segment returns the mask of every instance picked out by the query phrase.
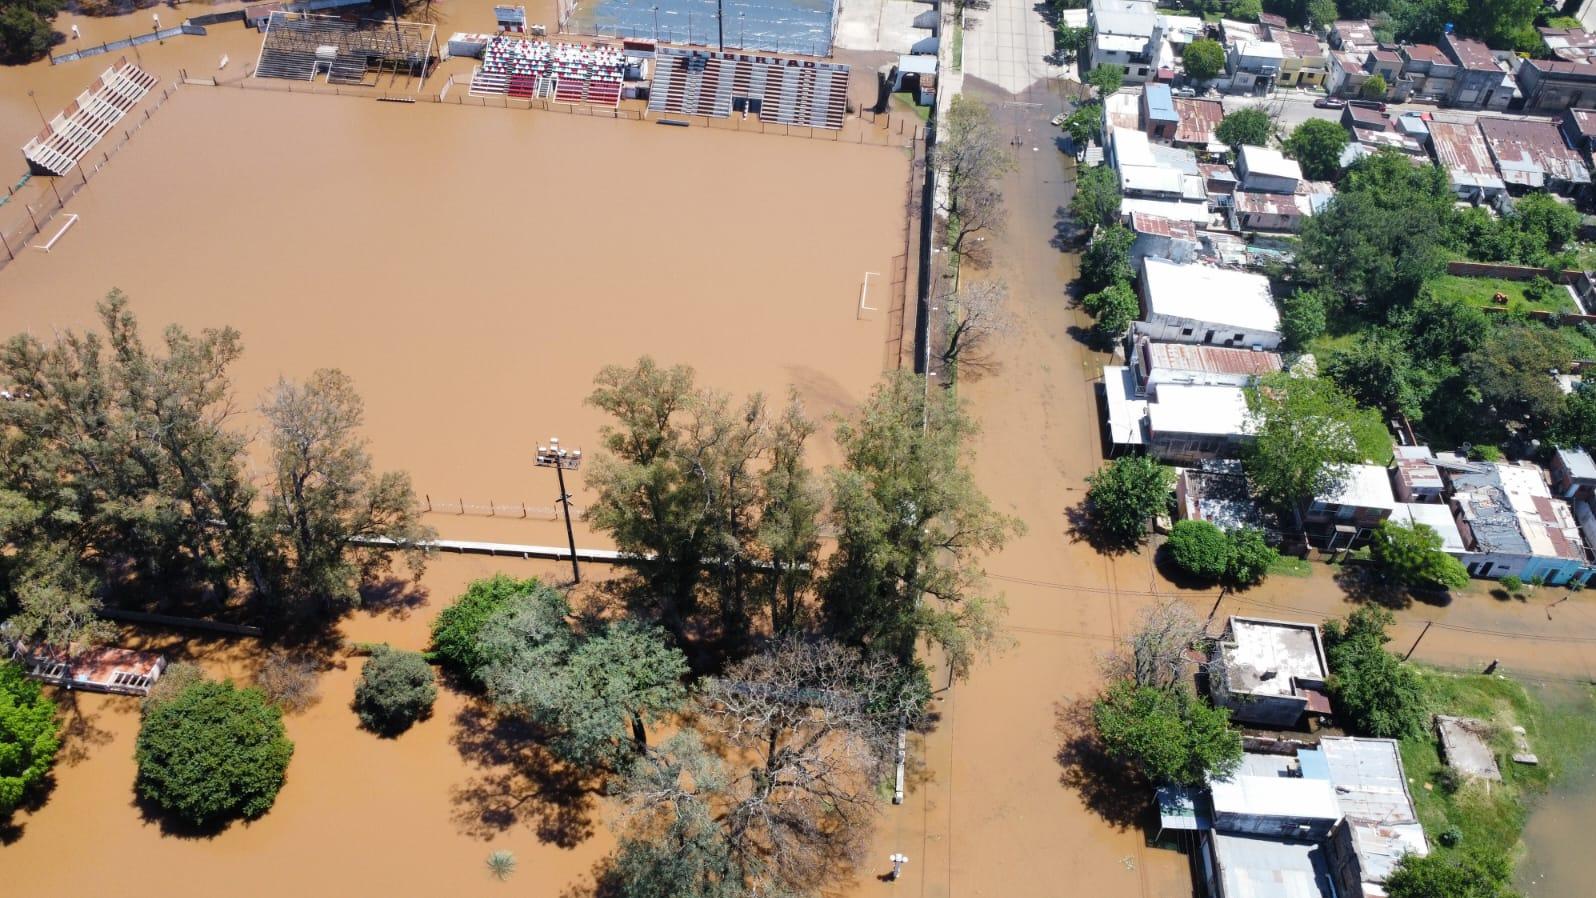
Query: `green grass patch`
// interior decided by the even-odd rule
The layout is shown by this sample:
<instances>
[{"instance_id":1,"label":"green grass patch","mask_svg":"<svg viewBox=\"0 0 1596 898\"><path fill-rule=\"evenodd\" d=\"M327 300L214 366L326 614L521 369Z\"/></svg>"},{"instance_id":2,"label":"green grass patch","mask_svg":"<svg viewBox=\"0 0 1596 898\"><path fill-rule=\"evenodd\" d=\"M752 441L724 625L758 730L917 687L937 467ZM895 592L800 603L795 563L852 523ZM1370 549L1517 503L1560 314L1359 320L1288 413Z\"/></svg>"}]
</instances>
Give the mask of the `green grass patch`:
<instances>
[{"instance_id":1,"label":"green grass patch","mask_svg":"<svg viewBox=\"0 0 1596 898\"><path fill-rule=\"evenodd\" d=\"M1504 780L1498 783L1465 782L1453 788L1434 730L1401 741L1401 754L1417 810L1433 850L1449 851L1437 837L1452 826L1463 836L1456 847L1478 846L1502 849L1515 858L1521 854L1519 842L1535 800L1568 769L1586 761L1596 736L1596 692L1579 686L1555 693L1548 690L1532 692L1516 681L1498 676L1464 675L1418 667L1433 713L1480 718L1492 726L1491 742ZM1532 766L1513 763L1514 744L1512 726L1524 726L1529 744L1541 763Z\"/></svg>"},{"instance_id":2,"label":"green grass patch","mask_svg":"<svg viewBox=\"0 0 1596 898\"><path fill-rule=\"evenodd\" d=\"M953 71L962 71L963 26L960 16L956 14L953 28L951 60Z\"/></svg>"},{"instance_id":3,"label":"green grass patch","mask_svg":"<svg viewBox=\"0 0 1596 898\"><path fill-rule=\"evenodd\" d=\"M924 122L929 122L931 114L931 107L919 105L913 93L908 92L897 92L892 94L893 102L916 114Z\"/></svg>"},{"instance_id":4,"label":"green grass patch","mask_svg":"<svg viewBox=\"0 0 1596 898\"><path fill-rule=\"evenodd\" d=\"M1305 578L1312 576L1313 570L1313 564L1307 560L1287 555L1283 555L1267 567L1267 576L1283 576Z\"/></svg>"},{"instance_id":5,"label":"green grass patch","mask_svg":"<svg viewBox=\"0 0 1596 898\"><path fill-rule=\"evenodd\" d=\"M1540 302L1525 297L1525 289L1532 282L1480 277L1465 277L1454 275L1443 275L1430 281L1427 286L1437 297L1457 301L1478 307L1528 311L1533 310L1573 314L1578 311L1561 287L1551 292L1550 297ZM1494 296L1500 292L1508 298L1506 305L1494 302Z\"/></svg>"}]
</instances>

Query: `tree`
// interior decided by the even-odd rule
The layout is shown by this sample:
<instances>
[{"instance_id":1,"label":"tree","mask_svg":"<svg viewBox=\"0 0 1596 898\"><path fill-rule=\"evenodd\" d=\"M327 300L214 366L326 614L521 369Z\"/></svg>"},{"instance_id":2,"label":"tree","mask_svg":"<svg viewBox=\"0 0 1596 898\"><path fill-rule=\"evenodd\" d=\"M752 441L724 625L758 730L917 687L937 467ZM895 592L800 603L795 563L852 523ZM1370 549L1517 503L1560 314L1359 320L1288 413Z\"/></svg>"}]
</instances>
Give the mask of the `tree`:
<instances>
[{"instance_id":1,"label":"tree","mask_svg":"<svg viewBox=\"0 0 1596 898\"><path fill-rule=\"evenodd\" d=\"M1315 28L1327 28L1340 18L1335 0L1309 0L1307 7L1307 22Z\"/></svg>"},{"instance_id":2,"label":"tree","mask_svg":"<svg viewBox=\"0 0 1596 898\"><path fill-rule=\"evenodd\" d=\"M806 444L817 428L804 414L802 406L794 392L783 415L776 421L771 434L771 462L764 475L757 541L764 547L764 560L768 565L766 596L772 632L781 635L798 628L802 606L799 599L812 586L819 563L821 517L825 506L825 493L804 461Z\"/></svg>"},{"instance_id":3,"label":"tree","mask_svg":"<svg viewBox=\"0 0 1596 898\"><path fill-rule=\"evenodd\" d=\"M1145 456L1121 456L1087 477L1089 488L1086 501L1092 528L1100 536L1113 544L1130 545L1139 542L1146 534L1149 519L1167 510L1174 479L1172 470Z\"/></svg>"},{"instance_id":4,"label":"tree","mask_svg":"<svg viewBox=\"0 0 1596 898\"><path fill-rule=\"evenodd\" d=\"M1400 857L1385 883L1385 892L1392 898L1518 898L1518 894L1512 887L1513 864L1507 857L1493 847L1443 853L1435 852L1422 856L1415 853L1407 853Z\"/></svg>"},{"instance_id":5,"label":"tree","mask_svg":"<svg viewBox=\"0 0 1596 898\"><path fill-rule=\"evenodd\" d=\"M42 691L38 684L28 679L20 665L10 661L0 661L0 820L6 819L28 793L47 779L60 746L60 725L56 718L56 705Z\"/></svg>"},{"instance_id":6,"label":"tree","mask_svg":"<svg viewBox=\"0 0 1596 898\"><path fill-rule=\"evenodd\" d=\"M282 536L293 563L288 564L284 592L333 604L359 604L359 588L387 570L394 555L403 552L414 577L424 568L425 543L436 535L420 520L421 513L407 472L375 473L363 439L357 435L364 422L363 404L349 377L334 369L319 369L302 386L280 378L261 411L269 427L273 461L266 522L271 531Z\"/></svg>"},{"instance_id":7,"label":"tree","mask_svg":"<svg viewBox=\"0 0 1596 898\"><path fill-rule=\"evenodd\" d=\"M1008 308L1008 291L1005 281L975 281L943 298L949 313L944 335L944 347L940 355L944 365L957 366L963 358L977 365L983 364L981 357L987 344L993 337L1003 335L1013 330L1013 319Z\"/></svg>"},{"instance_id":8,"label":"tree","mask_svg":"<svg viewBox=\"0 0 1596 898\"><path fill-rule=\"evenodd\" d=\"M1122 66L1109 63L1095 65L1088 74L1086 81L1088 85L1097 89L1099 98L1104 98L1116 92L1122 87L1126 69Z\"/></svg>"},{"instance_id":9,"label":"tree","mask_svg":"<svg viewBox=\"0 0 1596 898\"><path fill-rule=\"evenodd\" d=\"M496 613L482 630L479 650L488 661L481 674L496 702L519 711L550 731L549 749L571 764L623 769L632 755L647 748L646 725L679 708L686 696L682 680L687 671L686 659L660 629L635 620L593 622L579 633L567 619L571 611L564 597L551 590L519 597Z\"/></svg>"},{"instance_id":10,"label":"tree","mask_svg":"<svg viewBox=\"0 0 1596 898\"><path fill-rule=\"evenodd\" d=\"M13 576L12 590L16 609L8 621L11 638L65 652L71 658L90 646L107 641L114 635L115 626L99 617L101 605L96 592L99 586L97 580L76 554L59 542L35 546L21 557Z\"/></svg>"},{"instance_id":11,"label":"tree","mask_svg":"<svg viewBox=\"0 0 1596 898\"><path fill-rule=\"evenodd\" d=\"M1499 325L1488 330L1478 347L1461 359L1460 371L1470 388L1477 419L1492 423L1505 421L1516 427L1526 425L1538 432L1545 432L1559 417L1566 400L1557 382L1549 373L1553 370L1568 370L1572 357L1569 346L1555 330L1538 324L1525 322Z\"/></svg>"},{"instance_id":12,"label":"tree","mask_svg":"<svg viewBox=\"0 0 1596 898\"><path fill-rule=\"evenodd\" d=\"M1353 305L1365 305L1373 315L1407 306L1431 278L1444 272L1447 261L1456 257L1453 197L1444 172L1435 165L1415 166L1402 152L1385 148L1350 165L1336 195L1323 210L1306 221L1297 257L1299 274L1312 285L1330 289Z\"/></svg>"},{"instance_id":13,"label":"tree","mask_svg":"<svg viewBox=\"0 0 1596 898\"><path fill-rule=\"evenodd\" d=\"M1175 523L1171 530L1167 543L1171 558L1177 566L1196 577L1216 582L1225 577L1230 570L1233 558L1233 547L1226 533L1210 522L1199 520L1182 520Z\"/></svg>"},{"instance_id":14,"label":"tree","mask_svg":"<svg viewBox=\"0 0 1596 898\"><path fill-rule=\"evenodd\" d=\"M1268 545L1261 530L1250 527L1241 527L1228 532L1232 553L1226 577L1235 586L1244 587L1256 584L1264 579L1270 567L1279 560L1279 551Z\"/></svg>"},{"instance_id":15,"label":"tree","mask_svg":"<svg viewBox=\"0 0 1596 898\"><path fill-rule=\"evenodd\" d=\"M1131 250L1136 238L1134 232L1117 221L1098 228L1081 261L1081 287L1088 292L1098 292L1116 284L1129 284L1135 275L1131 260Z\"/></svg>"},{"instance_id":16,"label":"tree","mask_svg":"<svg viewBox=\"0 0 1596 898\"><path fill-rule=\"evenodd\" d=\"M238 333L230 329L208 330L196 336L174 326L164 331L162 352L147 348L125 297L115 290L98 305L104 333L61 331L48 345L27 334L11 338L0 351L0 373L20 399L0 404L0 422L14 437L6 444L7 487L35 505L39 516L29 541L66 545L82 559L91 556L125 566L126 579L148 585L203 583L225 595L240 575L247 576L259 596L271 596L272 586L265 574L266 538L254 514L255 491L243 470L244 439L227 427L234 415L227 372L242 350Z\"/></svg>"},{"instance_id":17,"label":"tree","mask_svg":"<svg viewBox=\"0 0 1596 898\"><path fill-rule=\"evenodd\" d=\"M1073 27L1060 23L1056 30L1055 45L1057 50L1061 51L1068 57L1076 57L1087 48L1090 40L1091 32L1090 28L1084 27Z\"/></svg>"},{"instance_id":18,"label":"tree","mask_svg":"<svg viewBox=\"0 0 1596 898\"><path fill-rule=\"evenodd\" d=\"M1389 412L1418 417L1433 385L1408 354L1402 335L1393 329L1372 328L1364 333L1358 341L1334 353L1327 362L1325 371L1347 394L1360 404Z\"/></svg>"},{"instance_id":19,"label":"tree","mask_svg":"<svg viewBox=\"0 0 1596 898\"><path fill-rule=\"evenodd\" d=\"M138 770L136 788L142 797L190 824L207 827L234 816L252 818L261 815L273 805L293 753L293 743L285 737L280 712L257 688L236 689L231 682L200 681L170 699L146 707L135 751Z\"/></svg>"},{"instance_id":20,"label":"tree","mask_svg":"<svg viewBox=\"0 0 1596 898\"><path fill-rule=\"evenodd\" d=\"M1274 123L1269 114L1261 108L1247 107L1225 115L1216 130L1215 135L1219 141L1226 144L1234 151L1238 151L1242 145L1266 147L1274 133Z\"/></svg>"},{"instance_id":21,"label":"tree","mask_svg":"<svg viewBox=\"0 0 1596 898\"><path fill-rule=\"evenodd\" d=\"M1381 100L1386 97L1389 87L1387 82L1381 74L1374 74L1369 77L1360 88L1360 97L1371 100Z\"/></svg>"},{"instance_id":22,"label":"tree","mask_svg":"<svg viewBox=\"0 0 1596 898\"><path fill-rule=\"evenodd\" d=\"M1119 218L1121 199L1118 180L1111 166L1099 165L1078 170L1075 192L1070 201L1070 211L1078 226L1087 229L1116 222Z\"/></svg>"},{"instance_id":23,"label":"tree","mask_svg":"<svg viewBox=\"0 0 1596 898\"><path fill-rule=\"evenodd\" d=\"M1301 166L1305 177L1314 180L1333 180L1340 174L1340 158L1348 140L1348 133L1338 123L1322 119L1309 119L1296 127L1284 142L1284 149L1287 155L1297 160Z\"/></svg>"},{"instance_id":24,"label":"tree","mask_svg":"<svg viewBox=\"0 0 1596 898\"><path fill-rule=\"evenodd\" d=\"M620 898L744 898L766 883L764 858L735 852L728 823L729 809L737 800L731 790L732 776L725 761L705 748L698 734L689 728L670 738L661 748L635 758L614 789L622 806L617 850L600 871L598 894Z\"/></svg>"},{"instance_id":25,"label":"tree","mask_svg":"<svg viewBox=\"0 0 1596 898\"><path fill-rule=\"evenodd\" d=\"M354 706L361 721L369 729L382 735L396 735L430 714L437 693L433 671L423 656L417 652L397 650L385 644L374 648L362 668L361 678L356 688Z\"/></svg>"},{"instance_id":26,"label":"tree","mask_svg":"<svg viewBox=\"0 0 1596 898\"><path fill-rule=\"evenodd\" d=\"M1228 13L1229 17L1239 21L1257 22L1262 14L1262 0L1232 0L1229 6Z\"/></svg>"},{"instance_id":27,"label":"tree","mask_svg":"<svg viewBox=\"0 0 1596 898\"><path fill-rule=\"evenodd\" d=\"M1095 331L1101 343L1110 344L1124 335L1140 314L1140 303L1133 289L1125 282L1117 282L1096 293L1089 294L1082 299L1082 307L1095 318Z\"/></svg>"},{"instance_id":28,"label":"tree","mask_svg":"<svg viewBox=\"0 0 1596 898\"><path fill-rule=\"evenodd\" d=\"M998 181L1014 164L1008 143L984 102L966 94L954 98L944 122L939 124L937 141L932 153L932 160L944 187L940 202L952 229L951 246L954 252L965 252L967 239L975 234L1000 231L1006 218Z\"/></svg>"},{"instance_id":29,"label":"tree","mask_svg":"<svg viewBox=\"0 0 1596 898\"><path fill-rule=\"evenodd\" d=\"M1206 639L1203 622L1197 619L1190 607L1176 598L1166 597L1144 611L1126 646L1118 647L1104 658L1103 668L1107 680L1127 680L1136 686L1166 690L1186 682L1192 674L1192 651Z\"/></svg>"},{"instance_id":30,"label":"tree","mask_svg":"<svg viewBox=\"0 0 1596 898\"><path fill-rule=\"evenodd\" d=\"M1394 619L1390 611L1373 606L1363 606L1353 611L1344 622L1332 621L1325 624L1324 637L1330 674L1327 685L1346 726L1357 733L1380 738L1398 738L1423 733L1427 722L1426 702L1422 685L1413 669L1383 648L1390 638L1385 632Z\"/></svg>"},{"instance_id":31,"label":"tree","mask_svg":"<svg viewBox=\"0 0 1596 898\"><path fill-rule=\"evenodd\" d=\"M639 562L663 624L680 637L687 619L697 612L703 578L712 558L721 561L733 575L726 584L740 590L757 500L757 479L750 467L762 448L758 437L766 425L763 398L755 394L735 413L726 397L695 388L693 370L684 366L663 369L646 356L633 367L606 366L598 375L588 402L615 419L601 428L605 453L590 461L586 481L596 497L583 517L612 538L619 549ZM722 611L739 615L745 595L722 595Z\"/></svg>"},{"instance_id":32,"label":"tree","mask_svg":"<svg viewBox=\"0 0 1596 898\"><path fill-rule=\"evenodd\" d=\"M55 2L33 2L7 3L0 10L0 62L8 64L22 64L31 62L44 55L59 38L53 31L50 22L59 7Z\"/></svg>"},{"instance_id":33,"label":"tree","mask_svg":"<svg viewBox=\"0 0 1596 898\"><path fill-rule=\"evenodd\" d=\"M799 890L823 882L837 861L861 856L879 803L875 786L890 774L899 727L913 728L930 697L928 683L899 677L895 658L868 655L831 641L787 638L732 666L721 676L704 681L699 704L704 727L727 746L730 756L749 759L748 773L733 778L729 788L735 799L724 820L730 849L735 856L760 860L770 880Z\"/></svg>"},{"instance_id":34,"label":"tree","mask_svg":"<svg viewBox=\"0 0 1596 898\"><path fill-rule=\"evenodd\" d=\"M1281 332L1288 344L1295 349L1304 350L1318 337L1324 333L1328 317L1327 291L1312 289L1298 289L1277 299L1281 318Z\"/></svg>"},{"instance_id":35,"label":"tree","mask_svg":"<svg viewBox=\"0 0 1596 898\"><path fill-rule=\"evenodd\" d=\"M1138 685L1126 679L1113 683L1093 707L1093 719L1100 739L1110 756L1136 767L1148 781L1156 785L1169 784L1191 786L1204 784L1210 776L1222 778L1234 771L1241 759L1242 747L1239 735L1229 727L1229 711L1202 703L1188 683L1165 689Z\"/></svg>"},{"instance_id":36,"label":"tree","mask_svg":"<svg viewBox=\"0 0 1596 898\"><path fill-rule=\"evenodd\" d=\"M1093 101L1080 104L1066 119L1062 126L1069 136L1077 154L1083 153L1088 143L1103 140L1103 111L1101 103Z\"/></svg>"},{"instance_id":37,"label":"tree","mask_svg":"<svg viewBox=\"0 0 1596 898\"><path fill-rule=\"evenodd\" d=\"M482 632L488 621L501 610L521 598L537 594L545 601L560 600L559 593L536 578L516 579L501 573L490 578L474 580L457 599L441 611L432 624L432 652L438 661L480 685L480 672L488 661L482 650Z\"/></svg>"},{"instance_id":38,"label":"tree","mask_svg":"<svg viewBox=\"0 0 1596 898\"><path fill-rule=\"evenodd\" d=\"M1203 38L1189 43L1182 57L1186 74L1190 77L1199 81L1204 81L1212 79L1225 69L1226 61L1224 48L1215 40Z\"/></svg>"},{"instance_id":39,"label":"tree","mask_svg":"<svg viewBox=\"0 0 1596 898\"><path fill-rule=\"evenodd\" d=\"M1596 384L1588 386L1582 383L1563 402L1551 431L1552 436L1560 445L1570 447L1596 446Z\"/></svg>"},{"instance_id":40,"label":"tree","mask_svg":"<svg viewBox=\"0 0 1596 898\"><path fill-rule=\"evenodd\" d=\"M962 674L992 639L1002 600L983 591L979 558L1002 547L1010 536L1024 531L1021 521L993 510L971 475L968 441L977 429L952 391L927 390L923 381L909 372L893 372L877 387L854 419L838 423L836 438L845 461L831 472L832 523L837 533L837 548L828 561L820 593L829 630L846 641L909 662L921 637L943 647L955 672Z\"/></svg>"},{"instance_id":41,"label":"tree","mask_svg":"<svg viewBox=\"0 0 1596 898\"><path fill-rule=\"evenodd\" d=\"M1372 559L1397 581L1412 586L1460 589L1467 585L1470 576L1459 560L1442 551L1442 538L1433 528L1425 524L1405 524L1386 520L1375 529L1370 547Z\"/></svg>"},{"instance_id":42,"label":"tree","mask_svg":"<svg viewBox=\"0 0 1596 898\"><path fill-rule=\"evenodd\" d=\"M1254 437L1245 449L1244 460L1249 479L1258 495L1282 510L1294 512L1315 496L1331 493L1342 484L1351 464L1362 461L1354 433L1360 409L1329 380L1281 374L1265 376L1248 394L1253 416Z\"/></svg>"}]
</instances>

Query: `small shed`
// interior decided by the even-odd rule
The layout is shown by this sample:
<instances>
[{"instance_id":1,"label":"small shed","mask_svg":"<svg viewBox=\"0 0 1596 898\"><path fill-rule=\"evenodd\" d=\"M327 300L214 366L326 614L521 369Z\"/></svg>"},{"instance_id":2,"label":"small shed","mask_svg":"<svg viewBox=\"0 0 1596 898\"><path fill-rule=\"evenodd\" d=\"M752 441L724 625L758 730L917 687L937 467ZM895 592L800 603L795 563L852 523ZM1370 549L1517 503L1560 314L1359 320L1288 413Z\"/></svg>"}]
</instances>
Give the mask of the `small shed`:
<instances>
[{"instance_id":1,"label":"small shed","mask_svg":"<svg viewBox=\"0 0 1596 898\"><path fill-rule=\"evenodd\" d=\"M933 55L917 54L906 54L899 57L892 88L892 92L909 92L913 94L920 105L930 105L934 102L937 68L937 57Z\"/></svg>"}]
</instances>

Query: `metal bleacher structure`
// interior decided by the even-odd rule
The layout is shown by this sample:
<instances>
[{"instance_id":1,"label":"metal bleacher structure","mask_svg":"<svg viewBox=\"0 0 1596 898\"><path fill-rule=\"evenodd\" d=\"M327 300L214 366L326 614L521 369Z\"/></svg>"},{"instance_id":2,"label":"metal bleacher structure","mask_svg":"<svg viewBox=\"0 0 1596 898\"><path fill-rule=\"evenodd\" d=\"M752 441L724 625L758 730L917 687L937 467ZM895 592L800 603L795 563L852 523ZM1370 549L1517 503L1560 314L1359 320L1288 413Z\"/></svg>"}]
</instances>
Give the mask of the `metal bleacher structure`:
<instances>
[{"instance_id":1,"label":"metal bleacher structure","mask_svg":"<svg viewBox=\"0 0 1596 898\"><path fill-rule=\"evenodd\" d=\"M650 112L728 118L735 112L756 114L761 121L829 129L841 129L847 112L849 73L848 65L747 54L661 47L656 53L649 100Z\"/></svg>"},{"instance_id":2,"label":"metal bleacher structure","mask_svg":"<svg viewBox=\"0 0 1596 898\"><path fill-rule=\"evenodd\" d=\"M621 98L626 64L624 54L616 47L532 40L508 35L497 35L483 49L482 63L473 73L469 90L471 96L507 96L519 99L548 98L560 103L618 107Z\"/></svg>"},{"instance_id":3,"label":"metal bleacher structure","mask_svg":"<svg viewBox=\"0 0 1596 898\"><path fill-rule=\"evenodd\" d=\"M53 118L38 135L23 146L22 151L33 173L61 176L70 171L149 91L158 80L155 76L126 61L125 56L107 69L71 104Z\"/></svg>"},{"instance_id":4,"label":"metal bleacher structure","mask_svg":"<svg viewBox=\"0 0 1596 898\"><path fill-rule=\"evenodd\" d=\"M332 16L274 11L270 16L253 76L309 81L324 73L328 83L357 85L374 83L384 73L424 78L437 53L434 25L407 21L350 20Z\"/></svg>"}]
</instances>

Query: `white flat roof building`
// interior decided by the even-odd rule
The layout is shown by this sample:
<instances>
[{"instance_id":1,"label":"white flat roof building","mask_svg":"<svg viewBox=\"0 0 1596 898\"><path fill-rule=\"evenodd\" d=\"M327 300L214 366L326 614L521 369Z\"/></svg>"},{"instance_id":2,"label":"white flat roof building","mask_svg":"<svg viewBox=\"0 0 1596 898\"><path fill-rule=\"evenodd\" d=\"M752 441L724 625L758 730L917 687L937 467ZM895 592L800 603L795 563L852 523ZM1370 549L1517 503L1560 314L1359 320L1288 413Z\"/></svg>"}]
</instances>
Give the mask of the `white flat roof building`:
<instances>
[{"instance_id":1,"label":"white flat roof building","mask_svg":"<svg viewBox=\"0 0 1596 898\"><path fill-rule=\"evenodd\" d=\"M1398 503L1390 519L1409 525L1422 524L1429 526L1439 534L1442 540L1442 551L1456 555L1464 554L1467 549L1449 505L1442 503Z\"/></svg>"},{"instance_id":2,"label":"white flat roof building","mask_svg":"<svg viewBox=\"0 0 1596 898\"><path fill-rule=\"evenodd\" d=\"M1243 388L1231 386L1172 384L1160 385L1156 401L1148 402L1147 410L1149 427L1154 434L1177 433L1223 437L1243 435L1251 432L1251 415Z\"/></svg>"},{"instance_id":3,"label":"white flat roof building","mask_svg":"<svg viewBox=\"0 0 1596 898\"><path fill-rule=\"evenodd\" d=\"M1280 318L1266 278L1258 274L1198 264L1178 264L1150 257L1143 261L1142 287L1146 327L1141 330L1156 340L1254 347L1271 350L1279 345Z\"/></svg>"},{"instance_id":4,"label":"white flat roof building","mask_svg":"<svg viewBox=\"0 0 1596 898\"><path fill-rule=\"evenodd\" d=\"M1390 480L1388 469L1379 465L1358 464L1350 466L1345 479L1338 490L1324 496L1316 497L1315 501L1326 504L1360 508L1394 510L1397 504Z\"/></svg>"},{"instance_id":5,"label":"white flat roof building","mask_svg":"<svg viewBox=\"0 0 1596 898\"><path fill-rule=\"evenodd\" d=\"M1279 151L1271 148L1245 145L1240 148L1240 163L1246 173L1272 177L1302 180L1301 166L1294 160L1286 157Z\"/></svg>"}]
</instances>

